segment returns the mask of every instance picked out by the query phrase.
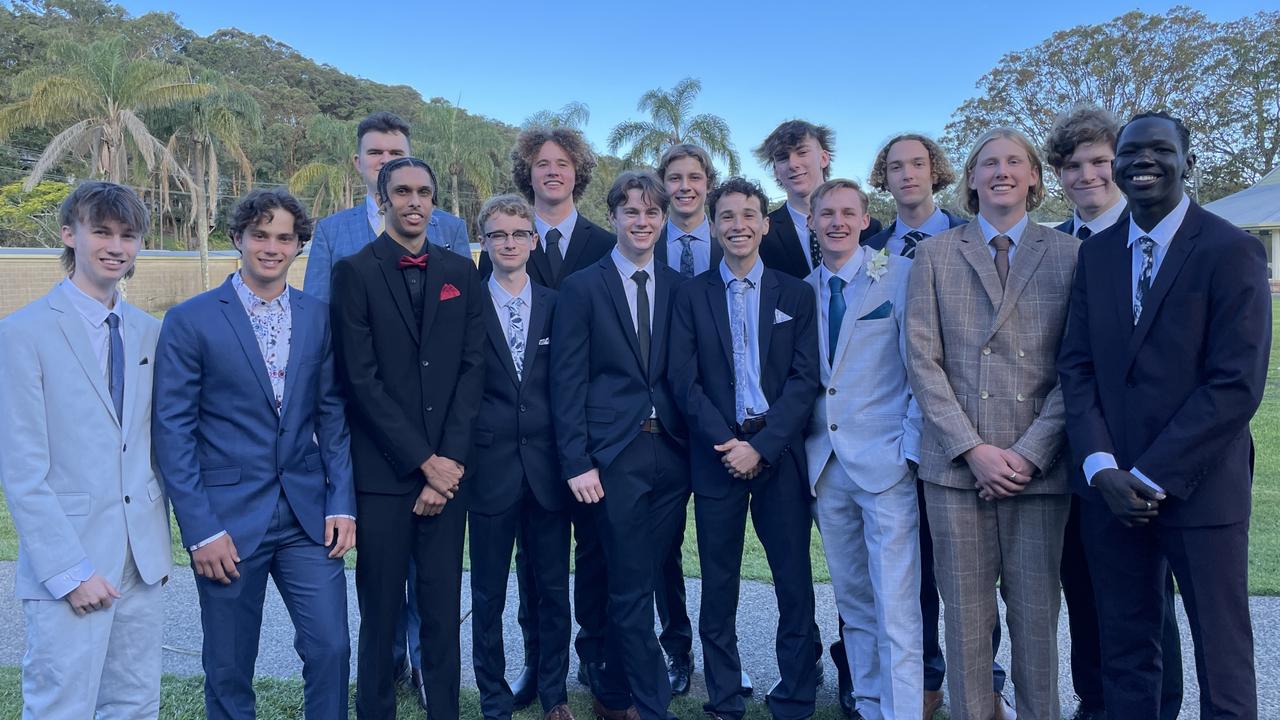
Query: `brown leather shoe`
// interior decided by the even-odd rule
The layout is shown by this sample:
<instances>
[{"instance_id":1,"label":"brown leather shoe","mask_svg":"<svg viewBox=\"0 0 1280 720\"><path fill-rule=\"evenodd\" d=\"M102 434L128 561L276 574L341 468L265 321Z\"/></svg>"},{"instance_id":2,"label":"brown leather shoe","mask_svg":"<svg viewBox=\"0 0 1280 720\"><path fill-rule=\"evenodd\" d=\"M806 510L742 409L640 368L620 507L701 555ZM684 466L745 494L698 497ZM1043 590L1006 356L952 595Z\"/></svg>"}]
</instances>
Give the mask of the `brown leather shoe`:
<instances>
[{"instance_id":1,"label":"brown leather shoe","mask_svg":"<svg viewBox=\"0 0 1280 720\"><path fill-rule=\"evenodd\" d=\"M923 720L933 720L935 714L940 710L943 703L943 692L939 690L932 691L926 690L923 697Z\"/></svg>"},{"instance_id":2,"label":"brown leather shoe","mask_svg":"<svg viewBox=\"0 0 1280 720\"><path fill-rule=\"evenodd\" d=\"M560 704L551 708L544 716L544 720L575 720L567 704Z\"/></svg>"},{"instance_id":3,"label":"brown leather shoe","mask_svg":"<svg viewBox=\"0 0 1280 720\"><path fill-rule=\"evenodd\" d=\"M1017 716L1014 709L1001 693L995 693L994 704L995 707L994 720L1016 720Z\"/></svg>"},{"instance_id":4,"label":"brown leather shoe","mask_svg":"<svg viewBox=\"0 0 1280 720\"><path fill-rule=\"evenodd\" d=\"M601 704L599 699L592 697L592 710L598 720L640 720L640 716L636 707L633 705L624 710L615 710L607 708Z\"/></svg>"}]
</instances>

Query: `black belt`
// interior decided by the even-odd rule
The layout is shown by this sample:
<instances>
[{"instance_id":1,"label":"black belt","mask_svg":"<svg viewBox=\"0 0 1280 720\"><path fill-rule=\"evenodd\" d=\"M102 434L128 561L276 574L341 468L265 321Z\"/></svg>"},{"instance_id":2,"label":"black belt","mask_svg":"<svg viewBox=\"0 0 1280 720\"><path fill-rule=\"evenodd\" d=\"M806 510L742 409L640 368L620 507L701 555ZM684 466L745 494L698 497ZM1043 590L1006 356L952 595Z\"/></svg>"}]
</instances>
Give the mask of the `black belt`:
<instances>
[{"instance_id":1,"label":"black belt","mask_svg":"<svg viewBox=\"0 0 1280 720\"><path fill-rule=\"evenodd\" d=\"M757 433L766 427L766 418L762 416L752 418L748 418L738 424L738 435L751 435Z\"/></svg>"},{"instance_id":2,"label":"black belt","mask_svg":"<svg viewBox=\"0 0 1280 720\"><path fill-rule=\"evenodd\" d=\"M647 418L641 422L641 431L643 432L655 434L665 434L665 431L661 424L657 418Z\"/></svg>"}]
</instances>

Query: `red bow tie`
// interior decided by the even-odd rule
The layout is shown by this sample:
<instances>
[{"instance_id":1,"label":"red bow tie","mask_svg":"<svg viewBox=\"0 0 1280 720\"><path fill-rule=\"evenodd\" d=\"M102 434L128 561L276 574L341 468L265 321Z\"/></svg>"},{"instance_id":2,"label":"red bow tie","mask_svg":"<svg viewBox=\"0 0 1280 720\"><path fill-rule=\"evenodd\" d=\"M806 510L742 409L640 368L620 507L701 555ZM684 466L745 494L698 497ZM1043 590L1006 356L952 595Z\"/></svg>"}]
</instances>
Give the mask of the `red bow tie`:
<instances>
[{"instance_id":1,"label":"red bow tie","mask_svg":"<svg viewBox=\"0 0 1280 720\"><path fill-rule=\"evenodd\" d=\"M421 270L427 270L428 254L424 254L415 258L414 256L404 255L400 258L397 265L398 269L403 269L411 267L417 268Z\"/></svg>"}]
</instances>

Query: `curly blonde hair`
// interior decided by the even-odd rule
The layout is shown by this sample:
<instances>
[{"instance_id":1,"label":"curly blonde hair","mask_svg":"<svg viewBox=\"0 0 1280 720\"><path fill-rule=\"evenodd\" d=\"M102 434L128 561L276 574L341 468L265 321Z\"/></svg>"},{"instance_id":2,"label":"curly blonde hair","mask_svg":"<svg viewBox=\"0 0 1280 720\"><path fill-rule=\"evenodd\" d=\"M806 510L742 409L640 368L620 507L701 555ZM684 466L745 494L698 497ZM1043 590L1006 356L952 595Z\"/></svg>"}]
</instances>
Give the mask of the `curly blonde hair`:
<instances>
[{"instance_id":1,"label":"curly blonde hair","mask_svg":"<svg viewBox=\"0 0 1280 720\"><path fill-rule=\"evenodd\" d=\"M888 191L887 180L887 156L893 146L899 142L915 140L921 143L927 150L931 172L931 192L935 194L956 182L956 174L947 155L937 143L926 136L915 133L903 133L892 138L883 146L875 158L868 182L874 188L880 191Z\"/></svg>"},{"instance_id":2,"label":"curly blonde hair","mask_svg":"<svg viewBox=\"0 0 1280 720\"><path fill-rule=\"evenodd\" d=\"M1043 177L1043 165L1037 150L1028 138L1018 130L1007 127L999 127L988 131L978 138L970 151L964 167L965 195L966 207L971 214L979 214L979 196L975 189L968 187L980 153L987 143L997 139L1007 139L1019 144L1025 151L1031 164L1037 175L1037 184L1029 189L1026 199L1026 210L1030 212L1040 205L1045 196Z\"/></svg>"},{"instance_id":3,"label":"curly blonde hair","mask_svg":"<svg viewBox=\"0 0 1280 720\"><path fill-rule=\"evenodd\" d=\"M513 182L522 195L530 202L535 200L532 182L532 165L538 153L547 142L553 142L566 152L574 166L575 180L572 194L575 203L580 200L591 180L593 171L597 164L596 156L583 136L579 131L565 127L536 127L521 131L511 152Z\"/></svg>"}]
</instances>

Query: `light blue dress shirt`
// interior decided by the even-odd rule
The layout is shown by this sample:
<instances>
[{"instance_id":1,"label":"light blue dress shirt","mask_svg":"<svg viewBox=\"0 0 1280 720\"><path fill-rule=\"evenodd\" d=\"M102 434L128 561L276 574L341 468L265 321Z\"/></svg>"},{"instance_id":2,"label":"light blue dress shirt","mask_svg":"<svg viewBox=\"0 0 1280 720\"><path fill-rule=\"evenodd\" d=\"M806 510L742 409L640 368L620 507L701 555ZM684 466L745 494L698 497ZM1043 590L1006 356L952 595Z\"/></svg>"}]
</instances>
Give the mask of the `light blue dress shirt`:
<instances>
[{"instance_id":1,"label":"light blue dress shirt","mask_svg":"<svg viewBox=\"0 0 1280 720\"><path fill-rule=\"evenodd\" d=\"M845 284L842 292L849 310L845 316L845 322L854 322L854 317L851 313L856 309L853 304L854 297L851 291L854 279L867 260L868 247L860 245L850 258L834 274L827 266L825 262L819 265L819 338L821 355L824 359L832 357L829 340L829 329L830 325L829 312L831 297L830 282L831 276L837 276L843 279Z\"/></svg>"},{"instance_id":2,"label":"light blue dress shirt","mask_svg":"<svg viewBox=\"0 0 1280 720\"><path fill-rule=\"evenodd\" d=\"M941 208L935 208L934 213L927 218L917 229L906 224L900 216L895 218L893 232L885 245L890 255L901 255L905 245L903 238L907 233L915 231L921 232L930 237L935 236L950 229L950 221Z\"/></svg>"},{"instance_id":3,"label":"light blue dress shirt","mask_svg":"<svg viewBox=\"0 0 1280 720\"><path fill-rule=\"evenodd\" d=\"M507 304L517 297L524 301L518 313L521 319L521 330L524 336L524 344L527 346L532 300L531 280L526 277L525 284L518 295L512 295L491 275L488 282L491 299L503 330L503 336L507 337L510 327L510 312Z\"/></svg>"},{"instance_id":4,"label":"light blue dress shirt","mask_svg":"<svg viewBox=\"0 0 1280 720\"><path fill-rule=\"evenodd\" d=\"M760 289L764 268L763 262L757 257L756 262L744 278L748 283L748 288L744 294L746 307L745 329L746 349L745 378L735 378L739 386L743 388L745 395L746 416L737 418L738 422L763 415L769 410L769 404L762 389L760 347ZM734 294L732 283L738 279L730 270L726 262L722 260L719 266L721 277L726 287L726 301L730 310L730 322L733 322L732 309Z\"/></svg>"},{"instance_id":5,"label":"light blue dress shirt","mask_svg":"<svg viewBox=\"0 0 1280 720\"><path fill-rule=\"evenodd\" d=\"M994 261L996 250L991 244L991 240L1002 234L1010 238L1011 244L1008 252L1010 265L1012 267L1021 237L1029 221L1029 215L1024 214L1022 218L1006 232L1001 233L979 213L977 219L986 244L987 250Z\"/></svg>"},{"instance_id":6,"label":"light blue dress shirt","mask_svg":"<svg viewBox=\"0 0 1280 720\"><path fill-rule=\"evenodd\" d=\"M686 233L669 220L666 225L667 239L667 262L669 266L678 271L680 270L680 261L683 248L680 238L687 234L695 238L690 244L694 258L694 274L698 275L710 269L711 244L710 225L704 215L704 221L691 232Z\"/></svg>"}]
</instances>

